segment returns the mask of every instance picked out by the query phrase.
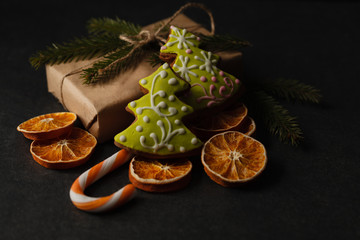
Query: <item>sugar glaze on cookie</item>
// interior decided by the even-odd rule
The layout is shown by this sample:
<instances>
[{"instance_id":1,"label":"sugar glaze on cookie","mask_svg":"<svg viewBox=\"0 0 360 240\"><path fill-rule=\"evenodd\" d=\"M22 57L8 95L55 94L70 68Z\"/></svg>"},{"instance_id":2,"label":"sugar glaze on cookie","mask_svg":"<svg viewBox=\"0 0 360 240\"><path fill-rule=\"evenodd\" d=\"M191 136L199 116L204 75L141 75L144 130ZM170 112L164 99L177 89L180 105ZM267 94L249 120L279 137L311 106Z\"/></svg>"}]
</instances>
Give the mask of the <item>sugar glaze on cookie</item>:
<instances>
[{"instance_id":1,"label":"sugar glaze on cookie","mask_svg":"<svg viewBox=\"0 0 360 240\"><path fill-rule=\"evenodd\" d=\"M202 142L184 125L182 119L193 112L193 108L179 100L175 94L183 91L190 87L188 83L177 76L171 69L166 62L156 71L151 75L139 81L140 85L145 89L149 90L148 94L135 101L130 102L127 107L128 111L134 114L136 118L132 125L120 133L115 136L115 144L121 147L129 149L134 151L140 155L150 156L154 155L159 156L175 156L196 150L202 146Z\"/></svg>"},{"instance_id":2,"label":"sugar glaze on cookie","mask_svg":"<svg viewBox=\"0 0 360 240\"><path fill-rule=\"evenodd\" d=\"M180 98L184 102L193 107L195 111L219 106L238 93L242 85L240 80L230 74L224 72L217 68L219 57L211 52L205 51L199 48L201 39L189 32L185 29L181 29L171 25L171 31L169 35L169 38L165 44L160 50L161 54L160 56L165 56L168 54L176 54L176 57L174 61L170 63L174 71L182 78L188 82L191 86L190 93Z\"/></svg>"}]
</instances>

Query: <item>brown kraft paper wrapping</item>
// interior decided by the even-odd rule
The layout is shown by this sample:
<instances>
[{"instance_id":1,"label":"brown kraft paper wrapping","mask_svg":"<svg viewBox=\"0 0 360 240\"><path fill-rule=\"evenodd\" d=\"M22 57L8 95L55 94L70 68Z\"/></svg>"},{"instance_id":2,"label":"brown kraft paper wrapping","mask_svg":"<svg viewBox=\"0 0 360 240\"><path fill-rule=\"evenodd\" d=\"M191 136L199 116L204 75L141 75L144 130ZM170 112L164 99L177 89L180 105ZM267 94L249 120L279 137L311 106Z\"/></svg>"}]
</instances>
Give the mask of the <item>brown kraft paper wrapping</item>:
<instances>
[{"instance_id":1,"label":"brown kraft paper wrapping","mask_svg":"<svg viewBox=\"0 0 360 240\"><path fill-rule=\"evenodd\" d=\"M145 58L138 66L119 75L105 83L101 83L90 85L83 84L83 80L79 77L81 73L71 74L74 70L79 69L86 66L95 60L71 62L71 63L52 65L46 65L46 70L48 89L63 105L66 109L77 114L78 117L86 129L95 136L100 143L112 139L117 134L129 126L134 120L134 116L126 111L125 108L130 101L140 98L143 95L138 84L139 80L149 75L159 67L157 65L154 69ZM223 70L241 78L241 58L242 54L239 52L221 52L215 53L221 57L220 65ZM181 14L173 20L171 24L186 29L191 32L199 32L205 34L210 33L199 24L193 21L184 15ZM159 24L155 23L143 28L150 30Z\"/></svg>"}]
</instances>

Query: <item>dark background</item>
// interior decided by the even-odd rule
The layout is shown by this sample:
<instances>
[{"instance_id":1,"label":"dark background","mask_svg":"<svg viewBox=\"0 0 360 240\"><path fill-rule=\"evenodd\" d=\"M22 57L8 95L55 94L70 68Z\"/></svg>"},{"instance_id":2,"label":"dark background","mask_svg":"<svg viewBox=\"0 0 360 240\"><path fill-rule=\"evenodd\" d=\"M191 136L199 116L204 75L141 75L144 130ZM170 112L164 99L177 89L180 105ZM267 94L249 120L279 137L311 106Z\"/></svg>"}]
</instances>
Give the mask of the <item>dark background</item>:
<instances>
[{"instance_id":1,"label":"dark background","mask_svg":"<svg viewBox=\"0 0 360 240\"><path fill-rule=\"evenodd\" d=\"M0 19L1 112L0 191L0 239L9 239L218 239L360 239L360 173L360 138L359 93L360 61L359 42L360 4L356 2L318 1L228 1L222 0L205 3L214 13L217 33L234 35L249 40L255 46L244 51L244 76L250 79L273 79L278 77L293 78L321 89L323 97L320 105L285 104L293 115L297 115L306 139L296 148L280 143L277 139L266 134L260 124L258 137L266 146L269 160L267 168L257 181L238 189L227 189L211 181L204 172L200 160L194 162L193 177L189 186L181 191L168 194L153 194L141 191L133 201L115 211L103 214L90 214L77 210L70 201L68 193L72 183L81 173L118 150L111 141L98 145L92 157L85 165L65 171L49 170L37 164L30 155L29 148L31 142L16 131L17 125L31 117L50 112L63 111L62 105L47 91L44 67L36 72L27 61L30 55L54 42L61 42L86 33L85 24L92 17L119 17L142 25L146 25L171 15L183 4L177 1L157 3L149 0L141 5L139 1L117 2L98 1L94 3L69 1L48 2L2 1ZM117 170L88 189L88 195L103 196L113 192L128 182L127 166ZM189 11L190 15L200 22L207 23L206 15L199 11Z\"/></svg>"}]
</instances>

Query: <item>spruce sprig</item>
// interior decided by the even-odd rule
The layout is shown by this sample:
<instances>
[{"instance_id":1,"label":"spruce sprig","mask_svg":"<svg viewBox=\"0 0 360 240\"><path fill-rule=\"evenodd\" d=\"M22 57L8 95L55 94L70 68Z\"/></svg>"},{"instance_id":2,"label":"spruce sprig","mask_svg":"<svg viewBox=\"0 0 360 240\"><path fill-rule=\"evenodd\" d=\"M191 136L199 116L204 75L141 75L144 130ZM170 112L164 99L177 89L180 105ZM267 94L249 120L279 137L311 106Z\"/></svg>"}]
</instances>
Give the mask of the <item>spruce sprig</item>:
<instances>
[{"instance_id":1,"label":"spruce sprig","mask_svg":"<svg viewBox=\"0 0 360 240\"><path fill-rule=\"evenodd\" d=\"M86 37L79 37L75 38L71 41L60 44L53 44L49 46L44 50L38 51L35 55L31 56L29 60L32 66L36 69L45 64L50 64L50 65L75 61L90 59L101 56L109 52L111 52L119 48L123 47L126 43L118 38L108 35L98 35L100 36Z\"/></svg>"},{"instance_id":2,"label":"spruce sprig","mask_svg":"<svg viewBox=\"0 0 360 240\"><path fill-rule=\"evenodd\" d=\"M141 30L140 26L118 18L113 19L107 18L101 18L99 19L90 19L87 26L89 35L85 37L79 37L75 38L71 41L60 44L53 44L45 49L46 50L39 51L34 55L30 57L30 62L33 67L37 69L42 65L47 64L53 65L54 64L65 63L73 61L86 60L94 58L99 58L100 60L91 67L83 70L81 76L86 84L95 83L100 81L104 81L115 76L117 74L128 69L129 67L134 66L139 62L135 58L139 58L143 55L142 48L134 52L133 56L126 59L121 63L114 64L114 66L111 65L114 61L124 56L130 52L131 48L127 42L120 39L118 35L122 34L132 36L138 34Z\"/></svg>"},{"instance_id":3,"label":"spruce sprig","mask_svg":"<svg viewBox=\"0 0 360 240\"><path fill-rule=\"evenodd\" d=\"M272 135L276 135L279 139L281 141L295 146L298 145L303 138L303 133L300 127L296 117L290 115L289 111L271 96L262 90L257 90L246 95L245 99L246 105L251 106L251 110L253 110L258 117L263 120L266 127Z\"/></svg>"},{"instance_id":4,"label":"spruce sprig","mask_svg":"<svg viewBox=\"0 0 360 240\"><path fill-rule=\"evenodd\" d=\"M95 63L90 67L83 70L81 76L84 80L84 84L91 84L99 82L104 82L113 78L120 73L125 71L136 66L141 60L145 51L142 49L136 49L130 56L125 58L121 61L119 61L114 64L115 60L122 58L128 54L132 50L132 46L127 46L120 49L106 56L101 60L100 60Z\"/></svg>"},{"instance_id":5,"label":"spruce sprig","mask_svg":"<svg viewBox=\"0 0 360 240\"><path fill-rule=\"evenodd\" d=\"M54 42L51 46L47 46L45 50L38 51L37 53L30 57L29 61L34 68L37 69L41 66L47 64L53 65L54 64L65 63L73 61L85 60L104 56L117 50L122 48L128 44L119 38L120 34L136 35L141 30L140 26L118 18L113 19L105 18L101 18L99 19L90 19L87 26L89 34L89 36L77 37L72 40L59 44Z\"/></svg>"},{"instance_id":6,"label":"spruce sprig","mask_svg":"<svg viewBox=\"0 0 360 240\"><path fill-rule=\"evenodd\" d=\"M319 103L322 96L319 90L312 86L301 82L297 80L293 79L279 78L273 81L267 81L262 84L262 88L267 92L272 95L286 100L290 102L302 102Z\"/></svg>"},{"instance_id":7,"label":"spruce sprig","mask_svg":"<svg viewBox=\"0 0 360 240\"><path fill-rule=\"evenodd\" d=\"M109 35L119 36L120 34L124 34L129 36L133 36L138 34L141 30L141 26L118 18L117 16L115 19L107 18L93 18L88 21L87 27L89 34L97 34L95 35L104 34L111 34Z\"/></svg>"},{"instance_id":8,"label":"spruce sprig","mask_svg":"<svg viewBox=\"0 0 360 240\"><path fill-rule=\"evenodd\" d=\"M211 36L201 34L201 41L200 48L205 49L208 51L212 51L216 52L223 51L234 51L239 50L245 47L249 47L253 45L251 43L247 41L234 36L226 35L215 35Z\"/></svg>"},{"instance_id":9,"label":"spruce sprig","mask_svg":"<svg viewBox=\"0 0 360 240\"><path fill-rule=\"evenodd\" d=\"M294 145L298 145L303 138L303 134L296 117L292 116L286 108L280 104L279 100L285 100L289 102L297 102L302 103L306 102L313 103L319 103L321 98L321 94L319 90L312 86L293 79L279 78L278 79L265 81L247 81L243 84L247 87L247 93L244 98L244 100L249 107L259 118L264 120L264 123L271 134L276 135L280 141Z\"/></svg>"}]
</instances>

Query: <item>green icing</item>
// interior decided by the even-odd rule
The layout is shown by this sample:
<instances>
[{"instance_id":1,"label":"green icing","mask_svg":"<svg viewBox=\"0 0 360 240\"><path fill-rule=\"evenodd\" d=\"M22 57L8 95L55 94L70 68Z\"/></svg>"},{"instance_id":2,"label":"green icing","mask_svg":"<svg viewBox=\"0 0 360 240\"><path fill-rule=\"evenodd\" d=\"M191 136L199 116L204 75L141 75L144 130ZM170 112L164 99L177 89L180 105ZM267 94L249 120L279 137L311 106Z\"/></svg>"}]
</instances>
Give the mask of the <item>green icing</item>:
<instances>
[{"instance_id":1,"label":"green icing","mask_svg":"<svg viewBox=\"0 0 360 240\"><path fill-rule=\"evenodd\" d=\"M216 67L219 57L211 53L198 48L201 40L191 33L186 31L186 29L182 29L172 26L168 41L166 43L161 49L161 53L173 53L178 54L172 67L174 71L191 85L189 93L182 97L181 100L194 108L195 111L209 107L220 105L230 97L237 93L242 83L232 75L222 71Z\"/></svg>"},{"instance_id":2,"label":"green icing","mask_svg":"<svg viewBox=\"0 0 360 240\"><path fill-rule=\"evenodd\" d=\"M149 90L149 93L137 100L133 101L128 104L128 108L136 115L136 121L126 129L115 136L115 141L128 148L147 153L163 155L168 155L177 154L193 150L200 147L202 143L193 133L186 128L182 121L183 116L190 114L194 111L192 107L182 102L176 97L175 93L189 89L189 84L176 76L167 63L166 63L151 75L139 81L141 86Z\"/></svg>"}]
</instances>

